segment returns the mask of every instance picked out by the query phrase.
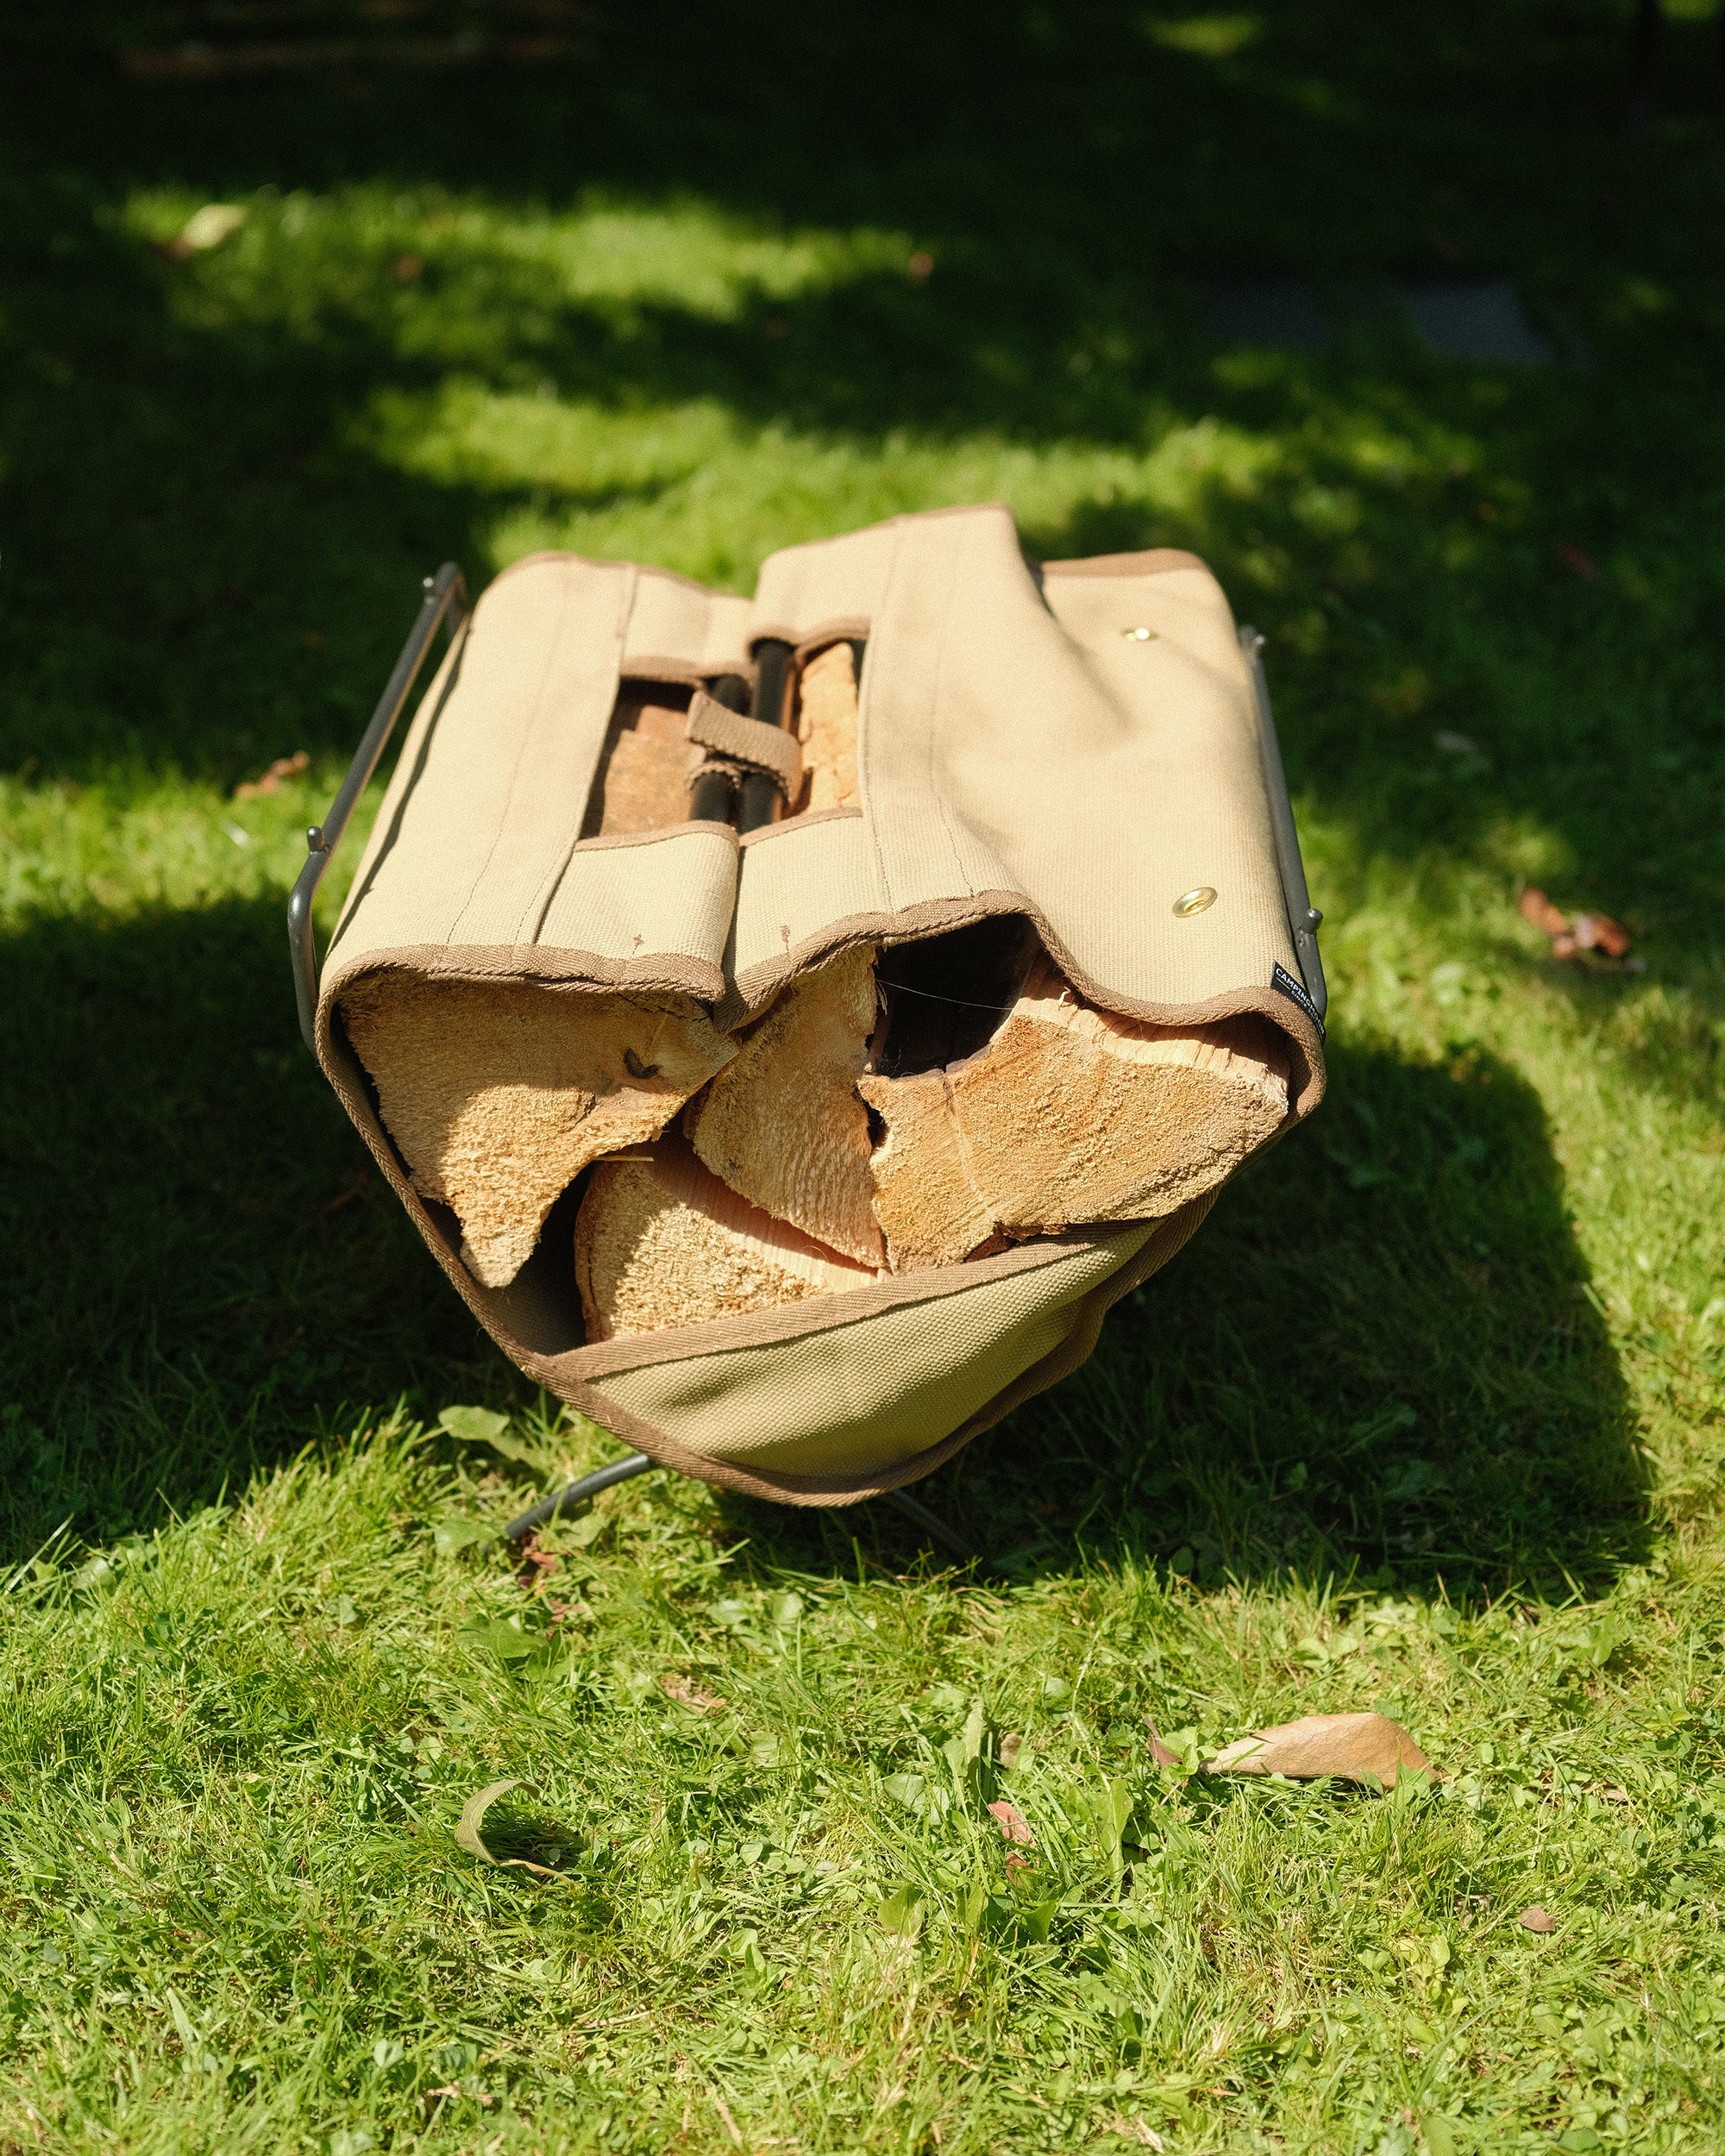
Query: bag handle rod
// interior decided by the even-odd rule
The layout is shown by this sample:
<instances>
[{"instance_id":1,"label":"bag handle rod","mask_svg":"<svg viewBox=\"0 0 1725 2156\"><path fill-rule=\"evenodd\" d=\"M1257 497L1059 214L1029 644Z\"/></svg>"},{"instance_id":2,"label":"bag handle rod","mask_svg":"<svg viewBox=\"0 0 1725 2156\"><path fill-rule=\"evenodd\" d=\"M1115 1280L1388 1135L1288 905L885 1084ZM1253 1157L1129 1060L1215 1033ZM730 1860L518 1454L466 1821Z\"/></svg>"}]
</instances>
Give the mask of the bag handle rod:
<instances>
[{"instance_id":1,"label":"bag handle rod","mask_svg":"<svg viewBox=\"0 0 1725 2156\"><path fill-rule=\"evenodd\" d=\"M315 1025L319 988L320 968L312 917L313 899L360 798L374 773L416 681L440 625L448 618L452 637L467 614L467 600L462 572L455 562L445 562L434 576L424 579L422 607L325 820L307 829L308 857L295 883L288 902L288 930L300 1029L308 1049L316 1055Z\"/></svg>"}]
</instances>

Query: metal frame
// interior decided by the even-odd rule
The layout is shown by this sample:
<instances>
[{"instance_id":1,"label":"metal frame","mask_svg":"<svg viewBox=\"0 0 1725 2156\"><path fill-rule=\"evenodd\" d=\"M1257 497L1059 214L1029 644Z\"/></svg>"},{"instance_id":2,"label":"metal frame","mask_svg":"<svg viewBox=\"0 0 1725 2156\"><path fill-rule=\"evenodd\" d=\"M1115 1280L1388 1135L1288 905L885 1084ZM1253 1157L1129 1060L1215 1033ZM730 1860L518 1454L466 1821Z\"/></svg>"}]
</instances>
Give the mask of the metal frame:
<instances>
[{"instance_id":1,"label":"metal frame","mask_svg":"<svg viewBox=\"0 0 1725 2156\"><path fill-rule=\"evenodd\" d=\"M544 1498L508 1523L503 1531L503 1539L522 1542L543 1526L605 1489L648 1472L658 1465L647 1454L638 1452L605 1465ZM979 1561L977 1552L932 1509L902 1489L882 1493L884 1499L963 1564Z\"/></svg>"},{"instance_id":2,"label":"metal frame","mask_svg":"<svg viewBox=\"0 0 1725 2156\"><path fill-rule=\"evenodd\" d=\"M1262 659L1264 637L1251 625L1241 625L1238 639L1252 678L1258 723L1259 745L1270 801L1280 880L1292 939L1304 987L1321 1022L1327 1011L1327 993L1315 935L1323 914L1311 906Z\"/></svg>"},{"instance_id":3,"label":"metal frame","mask_svg":"<svg viewBox=\"0 0 1725 2156\"><path fill-rule=\"evenodd\" d=\"M314 1056L320 968L311 911L316 893L360 798L374 773L416 681L440 625L448 617L452 638L468 612L465 582L458 565L447 561L434 576L424 580L423 605L324 823L307 829L308 858L293 887L288 906L288 929L301 1035Z\"/></svg>"},{"instance_id":4,"label":"metal frame","mask_svg":"<svg viewBox=\"0 0 1725 2156\"><path fill-rule=\"evenodd\" d=\"M469 605L460 567L447 561L424 585L421 609L324 823L307 831L308 858L294 885L288 904L289 937L301 1033L314 1056L320 968L312 918L314 897L362 793L376 770L441 626L447 622L452 639L466 617ZM1258 712L1260 754L1269 796L1281 884L1303 984L1320 1020L1327 1008L1327 991L1315 937L1322 916L1310 903L1261 656L1264 639L1254 628L1241 626L1238 638L1252 677ZM609 1463L544 1498L507 1524L503 1538L517 1543L603 1490L652 1470L657 1463L638 1451ZM963 1564L978 1562L977 1552L934 1511L904 1489L881 1493L888 1502Z\"/></svg>"}]
</instances>

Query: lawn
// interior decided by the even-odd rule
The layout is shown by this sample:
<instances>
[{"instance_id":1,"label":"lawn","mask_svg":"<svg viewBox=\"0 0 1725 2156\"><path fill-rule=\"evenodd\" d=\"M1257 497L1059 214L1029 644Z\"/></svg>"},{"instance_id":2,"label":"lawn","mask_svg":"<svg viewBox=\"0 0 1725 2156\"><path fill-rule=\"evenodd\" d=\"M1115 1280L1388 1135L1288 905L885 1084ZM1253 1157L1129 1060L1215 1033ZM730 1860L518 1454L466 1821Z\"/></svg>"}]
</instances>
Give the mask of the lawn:
<instances>
[{"instance_id":1,"label":"lawn","mask_svg":"<svg viewBox=\"0 0 1725 2156\"><path fill-rule=\"evenodd\" d=\"M1620 126L1628 3L1145 5L372 7L47 8L28 0L0 22L0 2151L398 2152L1251 2150L1397 2155L1725 2146L1725 937L1723 106L1705 9L1674 5L1653 124ZM297 1038L284 897L435 565L455 557L475 586L535 547L638 558L743 590L767 550L906 510L994 498L1046 556L1170 543L1203 552L1265 652L1331 979L1330 1095L1315 1120L1240 1177L1187 1253L1116 1313L1096 1357L924 1486L994 1563L955 1573L882 1506L796 1514L655 1475L560 1523L528 1567L480 1532L618 1445L525 1386L447 1288ZM1327 350L1264 351L1206 335L1204 284L1263 273L1344 292L1375 279L1510 278L1565 364L1520 370L1437 359L1394 320L1354 315ZM1193 1771L1227 1738L1295 1714L1374 1707L1404 1722L1440 1771L1383 1796ZM1627 924L1640 970L1559 963L1516 906L1527 883ZM189 78L116 57L194 39L356 43L319 66ZM554 50L451 68L402 60L474 25ZM179 240L209 204L244 212L213 247ZM1006 1797L1036 1837L1013 1862L987 1803ZM302 749L310 768L253 799L233 789ZM462 1808L504 1780L475 1848Z\"/></svg>"}]
</instances>

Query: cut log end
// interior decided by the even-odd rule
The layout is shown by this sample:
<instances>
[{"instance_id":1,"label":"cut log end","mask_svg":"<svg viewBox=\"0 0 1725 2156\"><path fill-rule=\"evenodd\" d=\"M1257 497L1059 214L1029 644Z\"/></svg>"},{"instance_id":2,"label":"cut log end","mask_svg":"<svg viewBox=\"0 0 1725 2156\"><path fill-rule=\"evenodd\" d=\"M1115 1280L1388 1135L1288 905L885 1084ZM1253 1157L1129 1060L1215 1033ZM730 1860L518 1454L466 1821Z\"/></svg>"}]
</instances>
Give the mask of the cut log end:
<instances>
[{"instance_id":1,"label":"cut log end","mask_svg":"<svg viewBox=\"0 0 1725 2156\"><path fill-rule=\"evenodd\" d=\"M1083 1003L1045 959L1032 974L1008 1017L987 1048L943 1069L898 1079L864 1075L858 1090L886 1126L872 1159L875 1208L894 1270L915 1270L958 1262L1001 1236L1013 1240L1082 1225L1164 1217L1219 1184L1280 1127L1288 1110L1288 1061L1273 1027L1249 1018L1184 1031L1126 1019Z\"/></svg>"},{"instance_id":2,"label":"cut log end","mask_svg":"<svg viewBox=\"0 0 1725 2156\"><path fill-rule=\"evenodd\" d=\"M442 981L409 973L368 975L343 992L340 1005L350 1042L377 1090L380 1116L421 1193L453 1208L462 1227L462 1261L485 1286L506 1286L531 1254L550 1206L582 1170L602 1156L656 1138L693 1093L731 1058L736 1047L690 999L593 994L531 984Z\"/></svg>"},{"instance_id":3,"label":"cut log end","mask_svg":"<svg viewBox=\"0 0 1725 2156\"><path fill-rule=\"evenodd\" d=\"M874 1212L868 1112L856 1091L876 1013L872 949L850 950L794 982L748 1035L735 1058L686 1112L683 1126L702 1163L743 1198L821 1243L869 1266L884 1263L885 1247Z\"/></svg>"},{"instance_id":4,"label":"cut log end","mask_svg":"<svg viewBox=\"0 0 1725 2156\"><path fill-rule=\"evenodd\" d=\"M685 1142L669 1135L657 1143L649 1159L599 1163L592 1174L575 1224L575 1272L589 1343L710 1322L869 1285L876 1276L875 1269L854 1264L749 1204L705 1168Z\"/></svg>"}]
</instances>

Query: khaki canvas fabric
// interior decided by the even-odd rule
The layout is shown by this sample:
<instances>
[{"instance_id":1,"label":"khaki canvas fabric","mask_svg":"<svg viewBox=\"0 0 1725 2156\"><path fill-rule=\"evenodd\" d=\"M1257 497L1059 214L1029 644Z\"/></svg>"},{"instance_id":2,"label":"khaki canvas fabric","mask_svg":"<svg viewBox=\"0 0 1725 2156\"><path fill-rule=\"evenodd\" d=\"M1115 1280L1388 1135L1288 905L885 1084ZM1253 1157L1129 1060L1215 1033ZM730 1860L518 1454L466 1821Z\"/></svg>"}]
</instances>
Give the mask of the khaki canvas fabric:
<instances>
[{"instance_id":1,"label":"khaki canvas fabric","mask_svg":"<svg viewBox=\"0 0 1725 2156\"><path fill-rule=\"evenodd\" d=\"M936 934L994 913L1024 914L1085 997L1132 1017L1185 1027L1250 1011L1278 1026L1291 1050L1293 1120L1315 1105L1322 1087L1321 1032L1274 977L1299 975L1277 871L1252 685L1225 596L1196 557L1166 551L1066 563L1026 563L1009 513L999 505L915 516L770 556L752 600L709 592L663 572L559 555L532 556L495 579L467 620L415 716L323 967L317 1031L323 1065L453 1281L505 1351L540 1382L671 1466L802 1502L840 1502L913 1477L1087 1354L1107 1302L1173 1252L1208 1210L1208 1199L1157 1225L1073 1236L752 1317L586 1348L555 1214L536 1257L508 1289L483 1289L460 1265L454 1221L411 1191L340 1025L343 987L379 970L538 981L580 999L622 987L693 994L731 1025L763 1009L790 979L845 947ZM579 838L620 683L751 673L753 644L773 635L806 652L840 635L867 636L857 740L860 806L788 818L749 835L699 822L624 838ZM1200 887L1217 893L1205 911L1176 916L1175 900Z\"/></svg>"}]
</instances>

